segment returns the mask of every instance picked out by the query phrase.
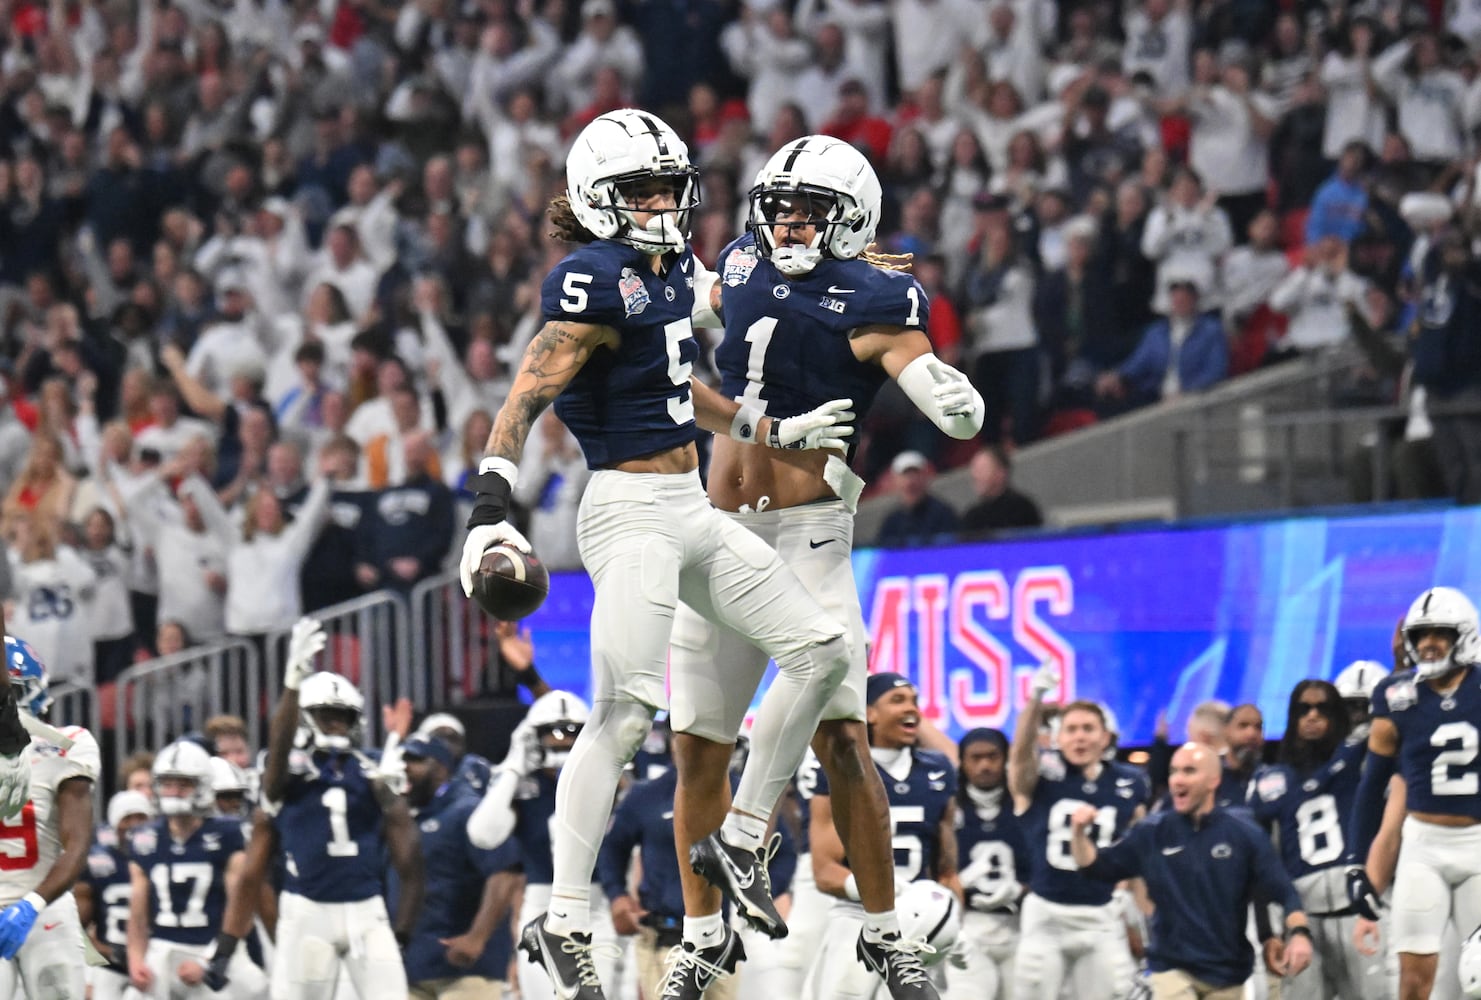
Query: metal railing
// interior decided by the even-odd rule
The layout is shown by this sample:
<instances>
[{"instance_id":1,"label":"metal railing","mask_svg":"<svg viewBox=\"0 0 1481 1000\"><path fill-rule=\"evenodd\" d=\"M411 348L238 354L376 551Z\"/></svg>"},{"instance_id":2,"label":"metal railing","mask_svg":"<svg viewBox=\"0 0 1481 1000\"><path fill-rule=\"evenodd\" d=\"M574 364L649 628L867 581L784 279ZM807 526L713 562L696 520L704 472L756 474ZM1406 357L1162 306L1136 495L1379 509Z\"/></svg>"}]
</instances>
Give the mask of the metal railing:
<instances>
[{"instance_id":1,"label":"metal railing","mask_svg":"<svg viewBox=\"0 0 1481 1000\"><path fill-rule=\"evenodd\" d=\"M377 744L384 736L379 706L405 696L420 707L429 704L424 659L413 655L412 631L405 601L393 591L379 591L313 612L313 616L322 623L329 639L319 667L341 674L357 684L367 707L363 721L366 737ZM290 629L265 635L263 647L267 715L277 702L285 666Z\"/></svg>"},{"instance_id":2,"label":"metal railing","mask_svg":"<svg viewBox=\"0 0 1481 1000\"><path fill-rule=\"evenodd\" d=\"M80 726L94 731L101 727L100 706L97 701L96 692L91 688L61 682L49 685L48 692L53 700L49 720L58 727Z\"/></svg>"},{"instance_id":3,"label":"metal railing","mask_svg":"<svg viewBox=\"0 0 1481 1000\"><path fill-rule=\"evenodd\" d=\"M138 664L123 671L116 680L114 725L116 732L116 754L119 761L140 750L153 750L184 733L200 727L213 714L235 714L244 719L257 745L265 742L271 703L264 699L261 655L250 639L232 638Z\"/></svg>"},{"instance_id":4,"label":"metal railing","mask_svg":"<svg viewBox=\"0 0 1481 1000\"><path fill-rule=\"evenodd\" d=\"M420 644L417 651L424 657L422 673L430 683L430 704L441 706L459 704L475 696L483 689L486 669L497 660L497 639L493 631L494 623L464 596L457 572L451 572L419 582L410 594L410 613L412 633Z\"/></svg>"}]
</instances>

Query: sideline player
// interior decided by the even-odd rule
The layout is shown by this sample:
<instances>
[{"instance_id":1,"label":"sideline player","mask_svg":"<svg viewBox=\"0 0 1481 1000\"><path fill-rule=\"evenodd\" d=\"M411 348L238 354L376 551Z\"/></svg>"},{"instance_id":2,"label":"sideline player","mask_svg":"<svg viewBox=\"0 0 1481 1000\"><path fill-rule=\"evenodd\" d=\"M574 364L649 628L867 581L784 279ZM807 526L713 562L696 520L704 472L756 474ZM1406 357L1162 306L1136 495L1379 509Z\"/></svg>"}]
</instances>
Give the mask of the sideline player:
<instances>
[{"instance_id":1,"label":"sideline player","mask_svg":"<svg viewBox=\"0 0 1481 1000\"><path fill-rule=\"evenodd\" d=\"M111 842L105 844L102 837L89 850L87 871L72 889L78 902L79 919L93 947L108 964L89 968L87 976L91 1000L120 1000L128 987L127 931L131 885L127 845L130 831L154 818L156 811L153 801L143 793L125 790L117 793L110 799L107 809L108 828L112 833Z\"/></svg>"},{"instance_id":2,"label":"sideline player","mask_svg":"<svg viewBox=\"0 0 1481 1000\"><path fill-rule=\"evenodd\" d=\"M1476 667L1481 661L1481 635L1476 608L1463 593L1447 586L1425 590L1408 609L1402 629L1411 669L1384 677L1374 692L1367 758L1353 811L1354 840L1348 860L1348 893L1359 914L1376 922L1380 905L1364 864L1381 823L1389 780L1396 770L1405 778L1407 807L1393 888L1391 931L1400 966L1399 1000L1427 1000L1433 990L1446 922L1453 918L1462 935L1481 924L1481 727L1481 693Z\"/></svg>"},{"instance_id":3,"label":"sideline player","mask_svg":"<svg viewBox=\"0 0 1481 1000\"><path fill-rule=\"evenodd\" d=\"M891 874L894 885L904 886L915 880L934 880L951 889L960 901L963 889L958 879L955 822L956 772L943 754L918 748L920 717L916 690L906 678L893 672L870 674L867 686L867 718L872 762L887 788L892 852ZM837 830L830 786L824 771L811 804L810 835L815 877L819 890L835 898L822 948L815 960L805 994L818 1000L869 1000L879 986L878 969L868 962L860 934L866 915L857 900L857 881ZM901 968L895 988L918 990L930 982L918 960ZM907 940L905 947L922 948L921 943Z\"/></svg>"},{"instance_id":4,"label":"sideline player","mask_svg":"<svg viewBox=\"0 0 1481 1000\"><path fill-rule=\"evenodd\" d=\"M1146 813L1147 776L1128 765L1101 759L1109 742L1103 709L1091 701L1074 701L1060 708L1056 749L1039 755L1037 743L1044 696L1060 687L1060 677L1053 665L1044 665L1033 676L1030 701L1019 714L1009 760L1009 784L1031 856L1030 892L1023 901L1019 947L1015 957L1013 994L1016 1000L1056 1000L1064 983L1072 981L1074 996L1123 998L1131 988L1134 970L1112 884L1081 877L1071 850L1072 818L1082 806L1095 807L1095 818L1087 833L1100 848L1123 836L1130 825Z\"/></svg>"},{"instance_id":5,"label":"sideline player","mask_svg":"<svg viewBox=\"0 0 1481 1000\"><path fill-rule=\"evenodd\" d=\"M414 925L424 885L417 831L405 800L394 792L357 748L363 701L359 691L337 674L313 671L313 661L327 640L318 620L303 618L292 628L283 693L270 725L268 754L263 777L264 808L272 814L286 873L280 898L271 986L273 1000L318 1000L331 995L342 966L362 1000L405 1000L409 990L398 946ZM393 930L384 903L382 873L388 857L400 880L401 894ZM293 747L301 725L307 732L310 744L301 750Z\"/></svg>"},{"instance_id":6,"label":"sideline player","mask_svg":"<svg viewBox=\"0 0 1481 1000\"><path fill-rule=\"evenodd\" d=\"M152 769L160 817L133 830L128 841L131 878L130 912L127 933L130 983L144 997L169 998L203 983L213 955L213 944L222 930L228 892L238 879L243 865L245 844L238 820L216 817L210 754L194 741L180 740L163 748L156 758ZM224 995L237 1000L261 1000L267 996L268 977L242 953L237 953L227 968L232 982Z\"/></svg>"},{"instance_id":7,"label":"sideline player","mask_svg":"<svg viewBox=\"0 0 1481 1000\"><path fill-rule=\"evenodd\" d=\"M94 737L85 729L70 726L56 736L71 743L64 747L47 736L30 736L30 798L19 812L0 825L6 865L0 869L0 977L0 997L25 996L33 1000L81 1000L84 994L84 939L72 887L82 873L93 834L92 789L100 770L100 753ZM5 649L10 689L23 719L43 721L51 702L46 669L27 643L6 635Z\"/></svg>"},{"instance_id":8,"label":"sideline player","mask_svg":"<svg viewBox=\"0 0 1481 1000\"><path fill-rule=\"evenodd\" d=\"M1029 866L1027 844L1007 790L1006 766L1009 750L1009 739L999 730L980 728L967 732L959 743L960 781L956 837L966 905L957 947L957 963L946 969L948 1000L1006 1000L1013 977L1013 960L1019 938L1019 907Z\"/></svg>"},{"instance_id":9,"label":"sideline player","mask_svg":"<svg viewBox=\"0 0 1481 1000\"><path fill-rule=\"evenodd\" d=\"M700 428L774 446L838 447L849 432L846 400L835 400L809 414L752 425L736 419L740 407L691 377L700 350L691 330L696 262L688 245L689 215L698 201L697 174L677 133L650 113L625 109L602 114L579 133L566 160L567 192L549 206L557 238L578 246L549 273L542 286L543 327L532 341L488 440L479 475L469 481L478 494L460 568L464 591L471 596L474 573L488 547L500 541L528 551L530 543L506 520L518 462L535 419L551 404L580 443L593 474L583 495L577 530L582 559L595 588L591 633L594 681L592 716L579 737L557 788L551 906L525 929L520 946L550 973L559 1000L603 998L590 936L591 880L622 770L642 745L656 711L667 704L668 647L675 608L681 599L752 638L780 664L772 692L788 711L769 714L754 734L758 744L783 746L758 798L770 807L780 795L850 659L843 627L818 606L775 551L712 508L699 479L696 438Z\"/></svg>"},{"instance_id":10,"label":"sideline player","mask_svg":"<svg viewBox=\"0 0 1481 1000\"><path fill-rule=\"evenodd\" d=\"M807 136L785 145L762 168L751 194L748 233L723 250L715 272L696 280L699 322L710 326L722 315L726 335L716 354L724 394L740 402L736 425L755 428L767 417L803 413L833 398L850 397L861 414L891 377L938 427L956 439L970 438L981 429L984 405L968 380L934 355L925 332L930 309L924 291L898 260L869 253L880 216L882 190L869 162L849 144L826 136ZM851 566L854 508L863 484L838 454L745 448L717 435L708 480L710 502L777 550L826 610L848 625L850 670L824 712L812 746L827 775L865 918L861 934L866 962L882 976L894 998L936 996L917 974L917 958L895 920L885 789L870 761L863 717L867 658L864 626ZM673 627L672 690L675 757L680 777L675 826L678 851L692 856L707 881L726 890L750 921L776 936L785 932L749 856L759 848L777 799L769 779L781 762L795 769L795 741L776 743L758 736L730 811L724 770L739 727L767 667L768 655L733 630L682 607ZM685 941L698 960L714 963L729 945L719 926L719 894L687 873ZM771 688L761 702L755 731L787 707L785 692ZM698 997L692 987L675 986L680 997ZM674 978L697 975L681 966ZM901 975L920 985L903 987Z\"/></svg>"},{"instance_id":11,"label":"sideline player","mask_svg":"<svg viewBox=\"0 0 1481 1000\"><path fill-rule=\"evenodd\" d=\"M1285 1000L1384 1000L1389 994L1382 964L1360 956L1352 941L1356 916L1345 890L1344 863L1353 801L1366 748L1363 739L1348 739L1350 716L1338 688L1323 680L1302 680L1291 692L1286 733L1281 744L1278 763L1257 771L1248 804L1259 822L1274 829L1283 864L1299 895L1312 933L1312 964L1284 984Z\"/></svg>"},{"instance_id":12,"label":"sideline player","mask_svg":"<svg viewBox=\"0 0 1481 1000\"><path fill-rule=\"evenodd\" d=\"M17 685L13 684L9 670L0 670L0 820L9 820L21 811L30 798L31 745L32 738L22 722L20 704L21 694ZM7 647L7 666L12 666L9 635L5 635ZM0 635L5 634L4 610L0 608Z\"/></svg>"}]
</instances>

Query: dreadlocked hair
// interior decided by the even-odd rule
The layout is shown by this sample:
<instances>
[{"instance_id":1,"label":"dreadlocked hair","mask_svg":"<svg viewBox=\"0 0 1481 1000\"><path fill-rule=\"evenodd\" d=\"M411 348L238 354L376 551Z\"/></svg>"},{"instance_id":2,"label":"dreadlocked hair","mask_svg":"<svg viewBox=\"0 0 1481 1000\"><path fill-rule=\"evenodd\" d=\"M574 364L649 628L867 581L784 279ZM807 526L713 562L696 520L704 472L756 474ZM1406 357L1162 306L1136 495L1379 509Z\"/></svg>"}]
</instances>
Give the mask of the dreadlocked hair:
<instances>
[{"instance_id":1,"label":"dreadlocked hair","mask_svg":"<svg viewBox=\"0 0 1481 1000\"><path fill-rule=\"evenodd\" d=\"M574 213L568 195L563 193L553 198L548 205L546 214L552 228L549 233L552 238L564 243L575 244L586 244L598 242L598 238L581 224Z\"/></svg>"},{"instance_id":2,"label":"dreadlocked hair","mask_svg":"<svg viewBox=\"0 0 1481 1000\"><path fill-rule=\"evenodd\" d=\"M872 243L858 256L861 260L883 270L903 272L908 272L912 270L914 253L896 254L888 253L878 249L878 243Z\"/></svg>"}]
</instances>

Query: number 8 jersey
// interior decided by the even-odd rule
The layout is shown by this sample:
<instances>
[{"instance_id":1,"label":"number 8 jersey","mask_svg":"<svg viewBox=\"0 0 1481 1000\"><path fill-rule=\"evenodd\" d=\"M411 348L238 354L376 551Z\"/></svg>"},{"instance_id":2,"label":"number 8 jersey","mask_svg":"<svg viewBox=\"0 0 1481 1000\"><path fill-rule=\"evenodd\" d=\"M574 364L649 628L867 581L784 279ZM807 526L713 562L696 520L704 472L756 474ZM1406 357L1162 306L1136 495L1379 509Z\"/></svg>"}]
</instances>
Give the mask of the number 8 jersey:
<instances>
[{"instance_id":1,"label":"number 8 jersey","mask_svg":"<svg viewBox=\"0 0 1481 1000\"><path fill-rule=\"evenodd\" d=\"M382 811L360 756L348 753L311 752L295 749L290 754L288 783L273 822L285 860L284 890L321 903L355 902L382 895L383 848Z\"/></svg>"},{"instance_id":2,"label":"number 8 jersey","mask_svg":"<svg viewBox=\"0 0 1481 1000\"><path fill-rule=\"evenodd\" d=\"M101 765L99 748L93 736L85 729L74 727L61 730L74 744L66 750L40 737L33 737L31 744L31 799L16 816L0 822L0 907L15 902L36 888L51 869L61 852L60 828L56 810L56 791L66 781L77 777L96 783Z\"/></svg>"},{"instance_id":3,"label":"number 8 jersey","mask_svg":"<svg viewBox=\"0 0 1481 1000\"><path fill-rule=\"evenodd\" d=\"M669 273L661 276L651 270L652 258L624 244L601 241L582 246L561 261L542 282L541 316L547 324L561 321L610 327L621 336L617 349L597 349L554 403L557 414L579 441L589 467L595 469L639 456L657 453L692 442L697 435L689 384L692 367L700 352L690 321L693 304L694 258L691 250L670 259Z\"/></svg>"},{"instance_id":4,"label":"number 8 jersey","mask_svg":"<svg viewBox=\"0 0 1481 1000\"><path fill-rule=\"evenodd\" d=\"M1471 665L1456 689L1447 695L1439 693L1410 670L1388 676L1380 682L1372 697L1372 718L1388 718L1398 730L1400 739L1398 770L1407 783L1407 806L1410 811L1481 819L1481 759L1477 759L1481 743L1481 669Z\"/></svg>"}]
</instances>

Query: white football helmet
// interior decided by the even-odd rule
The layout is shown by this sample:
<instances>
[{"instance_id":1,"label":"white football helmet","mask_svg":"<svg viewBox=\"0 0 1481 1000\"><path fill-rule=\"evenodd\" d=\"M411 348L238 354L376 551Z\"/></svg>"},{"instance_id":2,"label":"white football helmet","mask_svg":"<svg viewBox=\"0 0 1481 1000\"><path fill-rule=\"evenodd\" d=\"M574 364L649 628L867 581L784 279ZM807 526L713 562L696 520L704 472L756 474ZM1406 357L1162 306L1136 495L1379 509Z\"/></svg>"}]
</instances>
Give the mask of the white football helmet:
<instances>
[{"instance_id":1,"label":"white football helmet","mask_svg":"<svg viewBox=\"0 0 1481 1000\"><path fill-rule=\"evenodd\" d=\"M246 772L224 758L213 756L210 760L213 798L225 794L239 794L245 797L242 804L243 812L240 818L246 818L251 809L249 801L254 791L253 784ZM218 802L216 812L221 812Z\"/></svg>"},{"instance_id":2,"label":"white football helmet","mask_svg":"<svg viewBox=\"0 0 1481 1000\"><path fill-rule=\"evenodd\" d=\"M141 815L152 820L156 815L155 803L149 797L140 792L124 790L116 793L110 798L107 808L107 825L116 830L121 823L130 816Z\"/></svg>"},{"instance_id":3,"label":"white football helmet","mask_svg":"<svg viewBox=\"0 0 1481 1000\"><path fill-rule=\"evenodd\" d=\"M567 194L574 214L581 225L597 238L625 243L648 255L682 252L688 241L691 213L699 203L698 171L690 163L686 145L671 128L654 114L632 109L621 109L598 116L578 134L567 157ZM658 213L644 228L637 225L632 212L641 210L623 188L656 178L672 181L676 208Z\"/></svg>"},{"instance_id":4,"label":"white football helmet","mask_svg":"<svg viewBox=\"0 0 1481 1000\"><path fill-rule=\"evenodd\" d=\"M1476 606L1458 589L1443 586L1429 588L1415 599L1404 619L1403 630L1406 653L1420 679L1441 676L1458 667L1481 662L1481 627ZM1455 639L1448 656L1441 660L1425 662L1420 659L1412 633L1420 629L1448 628L1455 632Z\"/></svg>"},{"instance_id":5,"label":"white football helmet","mask_svg":"<svg viewBox=\"0 0 1481 1000\"><path fill-rule=\"evenodd\" d=\"M1357 660L1345 667L1332 682L1342 699L1369 702L1378 684L1389 672L1382 664L1371 660Z\"/></svg>"},{"instance_id":6,"label":"white football helmet","mask_svg":"<svg viewBox=\"0 0 1481 1000\"><path fill-rule=\"evenodd\" d=\"M1458 966L1458 972L1463 996L1469 1000L1481 1000L1481 927L1476 927L1461 945Z\"/></svg>"},{"instance_id":7,"label":"white football helmet","mask_svg":"<svg viewBox=\"0 0 1481 1000\"><path fill-rule=\"evenodd\" d=\"M830 136L813 135L794 140L777 151L760 170L749 196L748 228L754 233L759 254L768 259L784 274L795 276L811 272L826 257L844 260L857 258L873 241L881 218L882 189L869 160L852 145ZM818 233L807 246L777 246L772 224L779 215L800 212L817 221Z\"/></svg>"},{"instance_id":8,"label":"white football helmet","mask_svg":"<svg viewBox=\"0 0 1481 1000\"><path fill-rule=\"evenodd\" d=\"M581 699L567 691L553 690L539 697L530 707L524 720L535 730L537 741L552 732L562 732L568 735L573 743L591 714L589 708ZM569 749L544 747L542 742L540 767L559 770L569 756Z\"/></svg>"},{"instance_id":9,"label":"white football helmet","mask_svg":"<svg viewBox=\"0 0 1481 1000\"><path fill-rule=\"evenodd\" d=\"M922 964L928 966L937 964L944 960L956 941L961 929L961 910L953 893L937 882L917 879L897 895L896 907L902 939L926 942L933 950L920 955Z\"/></svg>"},{"instance_id":10,"label":"white football helmet","mask_svg":"<svg viewBox=\"0 0 1481 1000\"><path fill-rule=\"evenodd\" d=\"M209 816L214 810L214 794L211 778L211 755L197 742L182 739L170 744L160 751L152 767L153 786L160 813L166 816L187 815ZM162 781L167 778L193 782L193 789L188 796L170 795L163 794Z\"/></svg>"},{"instance_id":11,"label":"white football helmet","mask_svg":"<svg viewBox=\"0 0 1481 1000\"><path fill-rule=\"evenodd\" d=\"M347 678L329 671L319 671L304 679L298 692L302 726L309 730L315 747L326 750L348 750L360 743L361 721L365 701L360 692ZM321 709L338 710L351 713L353 718L347 735L325 733L315 718L315 713Z\"/></svg>"}]
</instances>

